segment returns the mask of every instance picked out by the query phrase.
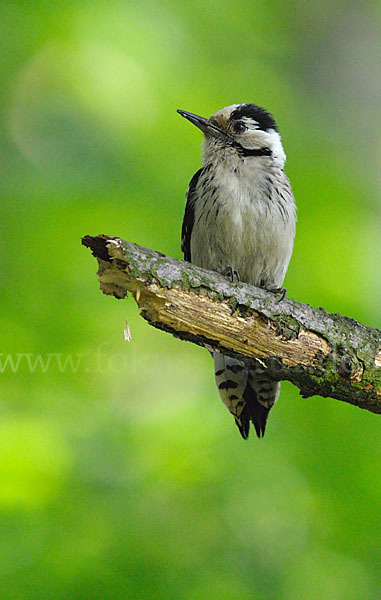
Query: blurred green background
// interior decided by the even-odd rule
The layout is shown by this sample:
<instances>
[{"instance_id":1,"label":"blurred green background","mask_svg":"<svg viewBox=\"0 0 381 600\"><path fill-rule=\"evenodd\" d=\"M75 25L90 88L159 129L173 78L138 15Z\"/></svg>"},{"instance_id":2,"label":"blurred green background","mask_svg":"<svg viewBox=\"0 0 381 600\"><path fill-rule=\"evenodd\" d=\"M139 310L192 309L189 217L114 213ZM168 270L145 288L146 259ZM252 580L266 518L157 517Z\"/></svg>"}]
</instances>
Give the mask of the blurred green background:
<instances>
[{"instance_id":1,"label":"blurred green background","mask_svg":"<svg viewBox=\"0 0 381 600\"><path fill-rule=\"evenodd\" d=\"M268 2L84 1L63 3L52 1L3 2L0 9L1 83L1 247L0 598L35 599L270 599L347 600L380 598L381 468L379 417L330 399L301 399L296 388L286 382L263 439L243 442L214 385L212 363L207 351L150 328L139 316L132 298L120 302L99 293L95 261L79 241L84 234L108 233L180 258L180 234L187 184L200 164L201 133L176 114L177 107L207 116L227 104L252 101L269 109L278 119L288 159L287 169L299 207L296 243L286 282L289 296L380 327L380 94L379 44L380 2ZM122 340L126 317L133 333L130 345Z\"/></svg>"}]
</instances>

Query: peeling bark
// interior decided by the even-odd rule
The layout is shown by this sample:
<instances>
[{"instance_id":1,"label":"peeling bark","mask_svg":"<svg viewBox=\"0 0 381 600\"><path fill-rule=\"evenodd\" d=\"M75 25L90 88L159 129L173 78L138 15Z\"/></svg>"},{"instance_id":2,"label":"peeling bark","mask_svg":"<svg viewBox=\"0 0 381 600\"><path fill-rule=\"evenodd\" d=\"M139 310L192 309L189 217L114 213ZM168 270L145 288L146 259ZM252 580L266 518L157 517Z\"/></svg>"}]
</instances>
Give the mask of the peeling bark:
<instances>
[{"instance_id":1,"label":"peeling bark","mask_svg":"<svg viewBox=\"0 0 381 600\"><path fill-rule=\"evenodd\" d=\"M349 318L327 312L287 298L282 301L274 294L241 282L232 282L215 272L202 269L188 263L113 237L101 235L96 237L84 236L82 243L91 249L99 264L98 275L102 292L120 298L126 297L128 290L132 293L144 318L152 325L185 340L213 349L217 349L235 357L259 361L266 366L269 377L279 380L289 380L299 388L303 398L313 395L330 396L376 413L381 413L381 331L366 326Z\"/></svg>"}]
</instances>

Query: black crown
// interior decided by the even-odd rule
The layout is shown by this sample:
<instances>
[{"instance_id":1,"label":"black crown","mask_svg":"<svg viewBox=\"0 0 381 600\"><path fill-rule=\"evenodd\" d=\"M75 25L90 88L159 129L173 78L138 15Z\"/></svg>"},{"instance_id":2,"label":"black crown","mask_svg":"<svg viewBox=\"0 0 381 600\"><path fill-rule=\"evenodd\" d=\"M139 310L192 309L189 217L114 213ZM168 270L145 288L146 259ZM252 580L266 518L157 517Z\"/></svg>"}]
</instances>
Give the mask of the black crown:
<instances>
[{"instance_id":1,"label":"black crown","mask_svg":"<svg viewBox=\"0 0 381 600\"><path fill-rule=\"evenodd\" d=\"M244 117L254 119L258 124L258 126L261 130L266 131L270 129L274 129L275 131L279 131L275 120L273 116L265 109L260 107L255 104L241 104L237 109L232 112L230 119L233 120L238 120Z\"/></svg>"}]
</instances>

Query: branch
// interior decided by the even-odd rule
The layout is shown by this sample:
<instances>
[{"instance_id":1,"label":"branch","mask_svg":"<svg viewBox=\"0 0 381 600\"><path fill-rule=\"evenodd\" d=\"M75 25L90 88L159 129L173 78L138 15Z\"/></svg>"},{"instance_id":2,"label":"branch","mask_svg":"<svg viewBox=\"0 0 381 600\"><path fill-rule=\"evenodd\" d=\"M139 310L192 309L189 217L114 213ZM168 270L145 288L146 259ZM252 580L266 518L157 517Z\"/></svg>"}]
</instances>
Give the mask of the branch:
<instances>
[{"instance_id":1,"label":"branch","mask_svg":"<svg viewBox=\"0 0 381 600\"><path fill-rule=\"evenodd\" d=\"M213 349L217 349L234 357L257 360L266 365L269 377L278 380L289 380L299 388L303 397L314 395L329 396L379 414L381 413L381 331L370 328L349 318L327 312L290 299L280 301L274 294L241 282L231 282L215 272L202 269L188 263L113 237L101 235L96 237L84 236L82 243L91 249L99 264L98 275L102 292L122 299L131 291L143 316L151 325L185 340Z\"/></svg>"}]
</instances>

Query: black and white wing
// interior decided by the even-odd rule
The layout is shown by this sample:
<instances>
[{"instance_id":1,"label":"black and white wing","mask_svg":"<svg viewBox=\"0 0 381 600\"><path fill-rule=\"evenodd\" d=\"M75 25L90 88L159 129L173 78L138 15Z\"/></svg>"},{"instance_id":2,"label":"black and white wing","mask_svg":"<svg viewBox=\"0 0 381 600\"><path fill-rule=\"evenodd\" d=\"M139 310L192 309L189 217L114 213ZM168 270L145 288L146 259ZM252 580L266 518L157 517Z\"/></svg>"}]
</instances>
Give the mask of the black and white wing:
<instances>
[{"instance_id":1,"label":"black and white wing","mask_svg":"<svg viewBox=\"0 0 381 600\"><path fill-rule=\"evenodd\" d=\"M182 229L181 250L183 251L185 260L191 263L191 236L193 228L195 216L195 204L197 196L196 191L197 184L204 168L200 168L193 176L188 187L186 198L187 198L185 212L183 220Z\"/></svg>"}]
</instances>

